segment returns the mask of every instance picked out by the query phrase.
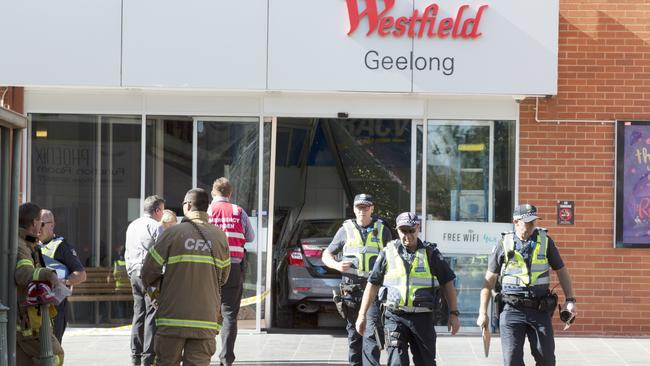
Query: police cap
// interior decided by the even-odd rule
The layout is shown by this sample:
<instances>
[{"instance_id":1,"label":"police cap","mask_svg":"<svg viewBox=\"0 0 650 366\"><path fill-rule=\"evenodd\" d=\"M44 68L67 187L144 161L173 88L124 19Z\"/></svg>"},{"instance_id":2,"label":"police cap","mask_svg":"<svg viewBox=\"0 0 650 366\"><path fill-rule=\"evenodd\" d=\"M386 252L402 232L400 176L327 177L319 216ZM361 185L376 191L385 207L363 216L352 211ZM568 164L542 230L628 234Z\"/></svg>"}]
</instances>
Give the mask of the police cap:
<instances>
[{"instance_id":1,"label":"police cap","mask_svg":"<svg viewBox=\"0 0 650 366\"><path fill-rule=\"evenodd\" d=\"M533 221L538 219L536 207L527 203L516 206L513 212L513 220L520 220L526 223Z\"/></svg>"},{"instance_id":2,"label":"police cap","mask_svg":"<svg viewBox=\"0 0 650 366\"><path fill-rule=\"evenodd\" d=\"M372 206L374 205L374 201L372 196L368 194L362 193L361 194L357 194L354 198L354 206L360 206L358 205L368 206Z\"/></svg>"}]
</instances>

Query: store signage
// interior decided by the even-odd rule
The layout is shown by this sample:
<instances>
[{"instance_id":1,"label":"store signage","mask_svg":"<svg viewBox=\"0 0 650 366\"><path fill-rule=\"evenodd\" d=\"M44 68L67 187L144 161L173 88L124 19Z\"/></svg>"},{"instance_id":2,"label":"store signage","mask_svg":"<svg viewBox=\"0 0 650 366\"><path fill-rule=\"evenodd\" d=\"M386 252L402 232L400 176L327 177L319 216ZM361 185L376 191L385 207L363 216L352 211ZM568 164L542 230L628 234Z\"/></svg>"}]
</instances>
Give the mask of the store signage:
<instances>
[{"instance_id":1,"label":"store signage","mask_svg":"<svg viewBox=\"0 0 650 366\"><path fill-rule=\"evenodd\" d=\"M363 18L367 18L368 24L367 37L375 33L382 37L392 36L398 38L405 35L411 38L433 38L474 39L483 35L479 30L481 18L488 5L481 5L473 15L468 10L470 5L464 4L459 7L454 17L437 18L440 8L438 4L434 3L429 5L421 13L415 8L410 16L396 16L389 15L395 4L395 0L383 0L384 6L380 11L377 0L365 0L366 6L362 11L359 6L359 0L347 0L350 28L347 34L352 35L358 28Z\"/></svg>"},{"instance_id":2,"label":"store signage","mask_svg":"<svg viewBox=\"0 0 650 366\"><path fill-rule=\"evenodd\" d=\"M451 254L472 254L476 255L485 254L489 254L501 238L501 232L512 231L513 227L512 223L496 223L453 221L448 221L426 220L426 240L435 243L444 255Z\"/></svg>"},{"instance_id":3,"label":"store signage","mask_svg":"<svg viewBox=\"0 0 650 366\"><path fill-rule=\"evenodd\" d=\"M238 91L334 92L385 93L421 93L428 95L476 96L481 95L553 95L557 93L559 12L559 0L348 0L326 1L284 0L194 1L189 5L170 0L148 0L120 2L105 0L94 2L74 0L72 7L59 7L56 2L14 2L0 11L0 23L14 31L5 46L26 57L0 57L0 84L30 86L62 86L206 90L244 95ZM241 19L247 19L246 27L241 27ZM50 39L62 40L53 45ZM226 49L230 57L222 57Z\"/></svg>"},{"instance_id":4,"label":"store signage","mask_svg":"<svg viewBox=\"0 0 650 366\"><path fill-rule=\"evenodd\" d=\"M574 211L575 206L574 201L557 201L557 224L562 225L574 225Z\"/></svg>"}]
</instances>

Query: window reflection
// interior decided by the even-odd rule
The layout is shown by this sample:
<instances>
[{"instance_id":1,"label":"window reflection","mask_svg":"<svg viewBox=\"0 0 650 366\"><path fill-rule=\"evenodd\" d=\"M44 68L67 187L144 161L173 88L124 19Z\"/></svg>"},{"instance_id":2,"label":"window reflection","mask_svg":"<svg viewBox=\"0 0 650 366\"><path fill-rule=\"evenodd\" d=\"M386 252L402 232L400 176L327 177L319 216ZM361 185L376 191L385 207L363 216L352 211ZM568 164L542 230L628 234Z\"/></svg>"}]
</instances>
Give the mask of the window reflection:
<instances>
[{"instance_id":1,"label":"window reflection","mask_svg":"<svg viewBox=\"0 0 650 366\"><path fill-rule=\"evenodd\" d=\"M506 121L429 121L427 128L427 213L429 219L449 221L471 221L486 222L490 221L490 209L492 209L492 222L509 222L514 188L514 123ZM493 181L490 182L490 169L492 169ZM490 166L491 157L493 166Z\"/></svg>"},{"instance_id":2,"label":"window reflection","mask_svg":"<svg viewBox=\"0 0 650 366\"><path fill-rule=\"evenodd\" d=\"M64 236L75 249L84 266L110 266L112 260L124 242L125 229L128 224L131 203L139 199L140 169L140 159L132 159L140 154L140 116L121 116L34 114L32 118L31 163L31 201L53 211L56 219L55 234Z\"/></svg>"}]
</instances>

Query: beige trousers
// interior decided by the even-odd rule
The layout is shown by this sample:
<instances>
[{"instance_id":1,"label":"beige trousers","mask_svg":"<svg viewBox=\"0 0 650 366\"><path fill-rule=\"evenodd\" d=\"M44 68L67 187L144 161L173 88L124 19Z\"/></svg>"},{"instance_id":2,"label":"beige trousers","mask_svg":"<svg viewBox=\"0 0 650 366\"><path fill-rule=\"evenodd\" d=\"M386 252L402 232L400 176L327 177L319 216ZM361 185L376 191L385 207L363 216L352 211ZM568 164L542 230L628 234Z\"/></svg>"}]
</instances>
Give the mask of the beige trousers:
<instances>
[{"instance_id":1,"label":"beige trousers","mask_svg":"<svg viewBox=\"0 0 650 366\"><path fill-rule=\"evenodd\" d=\"M216 351L216 339L197 339L162 336L157 334L155 337L154 348L156 356L155 366L178 366L182 360L184 366L206 366L210 365L211 357Z\"/></svg>"}]
</instances>

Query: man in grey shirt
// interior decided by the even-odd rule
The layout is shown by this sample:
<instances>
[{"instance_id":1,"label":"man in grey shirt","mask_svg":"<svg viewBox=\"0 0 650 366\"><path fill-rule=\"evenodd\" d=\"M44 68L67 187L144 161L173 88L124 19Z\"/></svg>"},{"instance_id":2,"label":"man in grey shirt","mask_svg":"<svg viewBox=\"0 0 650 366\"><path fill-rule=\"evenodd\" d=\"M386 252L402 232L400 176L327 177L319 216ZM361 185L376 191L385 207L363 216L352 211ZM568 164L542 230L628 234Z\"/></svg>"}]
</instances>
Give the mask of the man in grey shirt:
<instances>
[{"instance_id":1,"label":"man in grey shirt","mask_svg":"<svg viewBox=\"0 0 650 366\"><path fill-rule=\"evenodd\" d=\"M125 256L126 265L131 284L134 301L134 311L131 335L131 341L132 361L133 365L142 365L148 366L153 365L155 357L154 349L155 323L155 310L143 284L141 277L141 270L148 251L155 243L164 228L160 223L165 207L165 201L161 196L154 195L146 198L144 202L143 216L135 220L129 225L126 233Z\"/></svg>"}]
</instances>

